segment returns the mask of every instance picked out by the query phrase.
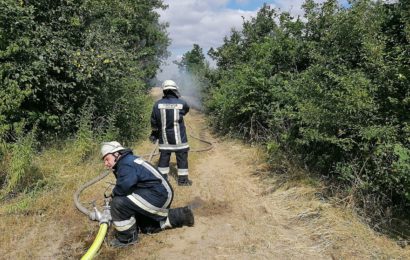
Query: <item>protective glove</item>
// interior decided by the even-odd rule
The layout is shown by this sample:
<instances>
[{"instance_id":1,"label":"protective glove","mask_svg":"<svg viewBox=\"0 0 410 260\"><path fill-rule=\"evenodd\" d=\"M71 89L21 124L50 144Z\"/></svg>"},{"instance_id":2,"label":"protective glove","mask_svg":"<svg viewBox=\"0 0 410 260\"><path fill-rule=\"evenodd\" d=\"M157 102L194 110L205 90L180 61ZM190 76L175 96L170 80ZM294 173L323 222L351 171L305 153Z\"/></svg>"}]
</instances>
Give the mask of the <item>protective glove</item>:
<instances>
[{"instance_id":1,"label":"protective glove","mask_svg":"<svg viewBox=\"0 0 410 260\"><path fill-rule=\"evenodd\" d=\"M154 144L155 144L158 139L156 136L151 135L149 138L150 142Z\"/></svg>"},{"instance_id":2,"label":"protective glove","mask_svg":"<svg viewBox=\"0 0 410 260\"><path fill-rule=\"evenodd\" d=\"M158 136L158 131L153 130L151 133L150 137L149 138L150 142L154 144L155 144L158 139L159 139Z\"/></svg>"}]
</instances>

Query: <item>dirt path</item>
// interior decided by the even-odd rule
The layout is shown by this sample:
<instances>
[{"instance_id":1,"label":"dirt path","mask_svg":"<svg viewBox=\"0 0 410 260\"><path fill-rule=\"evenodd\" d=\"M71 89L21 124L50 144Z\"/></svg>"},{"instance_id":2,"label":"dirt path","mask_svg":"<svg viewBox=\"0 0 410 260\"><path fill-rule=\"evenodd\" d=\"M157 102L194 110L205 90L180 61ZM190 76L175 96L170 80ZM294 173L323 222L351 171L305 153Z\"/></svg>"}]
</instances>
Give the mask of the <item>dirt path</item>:
<instances>
[{"instance_id":1,"label":"dirt path","mask_svg":"<svg viewBox=\"0 0 410 260\"><path fill-rule=\"evenodd\" d=\"M221 143L212 138L214 149L206 155L201 155L193 169L193 177L195 184L190 191L184 191L190 195L184 196L187 202L189 196L193 199L192 205L197 206L195 228L186 228L179 234L172 234L170 246L158 252L158 258L191 259L199 257L214 259L216 258L245 259L257 258L280 259L287 255L292 257L292 249L287 253L283 250L277 250L277 248L289 248L289 243L294 244L287 234L291 233L278 224L278 209L274 209L266 203L264 198L259 195L264 191L259 180L254 174L260 163L260 154L254 149L238 144L226 141ZM279 235L283 238L279 243L274 243ZM308 253L313 257L318 255Z\"/></svg>"},{"instance_id":2,"label":"dirt path","mask_svg":"<svg viewBox=\"0 0 410 260\"><path fill-rule=\"evenodd\" d=\"M195 226L166 230L154 235L142 235L139 243L128 248L114 249L109 247L104 243L96 259L357 259L410 259L410 247L400 248L395 242L375 233L362 223L351 213L336 207L321 197L318 184L301 174L289 181L283 181L284 176L270 174L262 151L235 141L221 139L211 135L207 128L202 114L192 110L186 118L189 133L212 142L214 147L211 151L200 153L191 152L189 156L190 177L193 181L193 187L177 187L174 177L169 179L175 190L174 208L190 204L194 209ZM93 160L84 166L75 162L61 161L59 153L51 153L54 157L45 157L40 159L59 163L45 171L58 171L58 181L64 182L61 192L52 190L45 196L35 199L36 208L23 214L16 215L5 213L4 206L0 213L0 259L80 259L91 244L98 230L98 224L89 220L75 208L72 202L72 195L77 188L90 178L81 173L88 172L95 173L102 167L101 161ZM101 198L108 181L115 181L112 177L85 191L81 199L85 203L97 198ZM145 142L133 148L137 154L148 154L152 148L151 143ZM204 147L202 143L190 137L191 150L195 150ZM175 157L171 158L171 169L175 173ZM158 157L155 157L153 163L157 163Z\"/></svg>"},{"instance_id":3,"label":"dirt path","mask_svg":"<svg viewBox=\"0 0 410 260\"><path fill-rule=\"evenodd\" d=\"M173 207L189 204L194 207L196 222L194 227L167 230L155 235L142 236L139 244L131 248L116 250L105 247L99 258L104 259L118 258L127 259L303 259L405 259L410 255L408 249L402 249L384 237L379 237L349 214L341 211L315 196L316 191L308 185L286 185L276 190L272 189L276 182L275 178L268 178L259 172L266 170L263 154L257 149L235 142L212 137L205 127L202 115L194 111L186 118L191 133L211 141L214 147L211 151L203 153L190 153L190 176L194 183L192 187L179 187L175 185L175 180L171 178L176 194ZM191 138L190 141L192 149L198 149L202 145Z\"/></svg>"}]
</instances>

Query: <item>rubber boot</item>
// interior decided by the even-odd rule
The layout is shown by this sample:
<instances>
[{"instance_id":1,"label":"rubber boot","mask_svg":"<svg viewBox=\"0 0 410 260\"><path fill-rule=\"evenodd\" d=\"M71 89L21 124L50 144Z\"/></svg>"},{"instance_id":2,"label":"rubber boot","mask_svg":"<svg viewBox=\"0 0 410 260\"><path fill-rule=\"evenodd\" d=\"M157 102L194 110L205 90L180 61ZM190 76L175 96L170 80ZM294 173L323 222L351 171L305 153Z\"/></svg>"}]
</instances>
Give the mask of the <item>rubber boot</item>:
<instances>
[{"instance_id":1,"label":"rubber boot","mask_svg":"<svg viewBox=\"0 0 410 260\"><path fill-rule=\"evenodd\" d=\"M138 233L136 230L131 233L129 232L118 232L115 234L115 238L110 241L109 244L111 247L118 248L126 247L137 243L138 241Z\"/></svg>"},{"instance_id":2,"label":"rubber boot","mask_svg":"<svg viewBox=\"0 0 410 260\"><path fill-rule=\"evenodd\" d=\"M160 222L147 218L142 218L140 219L139 220L139 226L141 233L146 234L152 234L160 232L162 230L160 226Z\"/></svg>"},{"instance_id":3,"label":"rubber boot","mask_svg":"<svg viewBox=\"0 0 410 260\"><path fill-rule=\"evenodd\" d=\"M189 226L190 227L194 225L194 216L192 210L188 207L183 207L181 208L170 209L169 212L168 216L170 224L173 228L185 226Z\"/></svg>"},{"instance_id":4,"label":"rubber boot","mask_svg":"<svg viewBox=\"0 0 410 260\"><path fill-rule=\"evenodd\" d=\"M192 185L192 181L188 179L188 176L184 175L180 176L178 176L178 186L190 186Z\"/></svg>"}]
</instances>

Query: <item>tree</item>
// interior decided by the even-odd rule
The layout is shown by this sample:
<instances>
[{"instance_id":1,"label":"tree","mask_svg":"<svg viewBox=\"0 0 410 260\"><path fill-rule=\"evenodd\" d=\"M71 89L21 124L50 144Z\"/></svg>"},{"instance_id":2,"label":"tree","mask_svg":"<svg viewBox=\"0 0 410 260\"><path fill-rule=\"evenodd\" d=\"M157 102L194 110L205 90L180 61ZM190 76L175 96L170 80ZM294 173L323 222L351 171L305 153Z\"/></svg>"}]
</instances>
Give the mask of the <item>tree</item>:
<instances>
[{"instance_id":1,"label":"tree","mask_svg":"<svg viewBox=\"0 0 410 260\"><path fill-rule=\"evenodd\" d=\"M63 136L76 130L80 109L87 100L92 99L96 107L95 119L113 116L116 126L125 131L130 138L136 137L142 128L138 118L144 117L145 95L148 81L153 78L162 60L167 57L167 48L169 41L165 30L167 25L159 23L159 15L154 11L158 8L167 8L161 1L97 1L93 0L63 1L40 0L23 2L10 0L0 2L0 81L2 86L0 97L5 100L0 106L0 135L4 136L12 131L13 125L24 123L28 129L37 123L44 136L48 133L57 133Z\"/></svg>"},{"instance_id":2,"label":"tree","mask_svg":"<svg viewBox=\"0 0 410 260\"><path fill-rule=\"evenodd\" d=\"M174 61L174 62L178 67L180 71L191 73L194 73L204 68L205 68L206 64L205 56L204 56L202 48L197 44L193 44L193 49L183 54L181 61Z\"/></svg>"}]
</instances>

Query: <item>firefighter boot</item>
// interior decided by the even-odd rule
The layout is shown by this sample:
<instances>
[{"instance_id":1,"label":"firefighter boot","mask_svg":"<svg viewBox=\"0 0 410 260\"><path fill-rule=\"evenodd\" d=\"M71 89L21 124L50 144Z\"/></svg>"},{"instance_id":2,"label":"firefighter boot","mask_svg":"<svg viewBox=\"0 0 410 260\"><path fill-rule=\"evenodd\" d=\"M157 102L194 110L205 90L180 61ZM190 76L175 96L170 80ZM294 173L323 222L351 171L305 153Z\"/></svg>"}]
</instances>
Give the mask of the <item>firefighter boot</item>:
<instances>
[{"instance_id":1,"label":"firefighter boot","mask_svg":"<svg viewBox=\"0 0 410 260\"><path fill-rule=\"evenodd\" d=\"M192 181L188 179L188 176L186 175L181 175L183 176L178 176L178 186L190 186L192 185Z\"/></svg>"},{"instance_id":2,"label":"firefighter boot","mask_svg":"<svg viewBox=\"0 0 410 260\"><path fill-rule=\"evenodd\" d=\"M138 233L135 231L130 234L124 234L121 232L117 232L114 239L112 239L109 243L110 246L116 248L121 248L129 246L137 243L138 241Z\"/></svg>"},{"instance_id":3,"label":"firefighter boot","mask_svg":"<svg viewBox=\"0 0 410 260\"><path fill-rule=\"evenodd\" d=\"M185 207L177 208L168 210L170 211L168 215L169 221L172 227L176 228L177 227L188 226L190 227L194 225L194 216L192 211L189 207Z\"/></svg>"}]
</instances>

